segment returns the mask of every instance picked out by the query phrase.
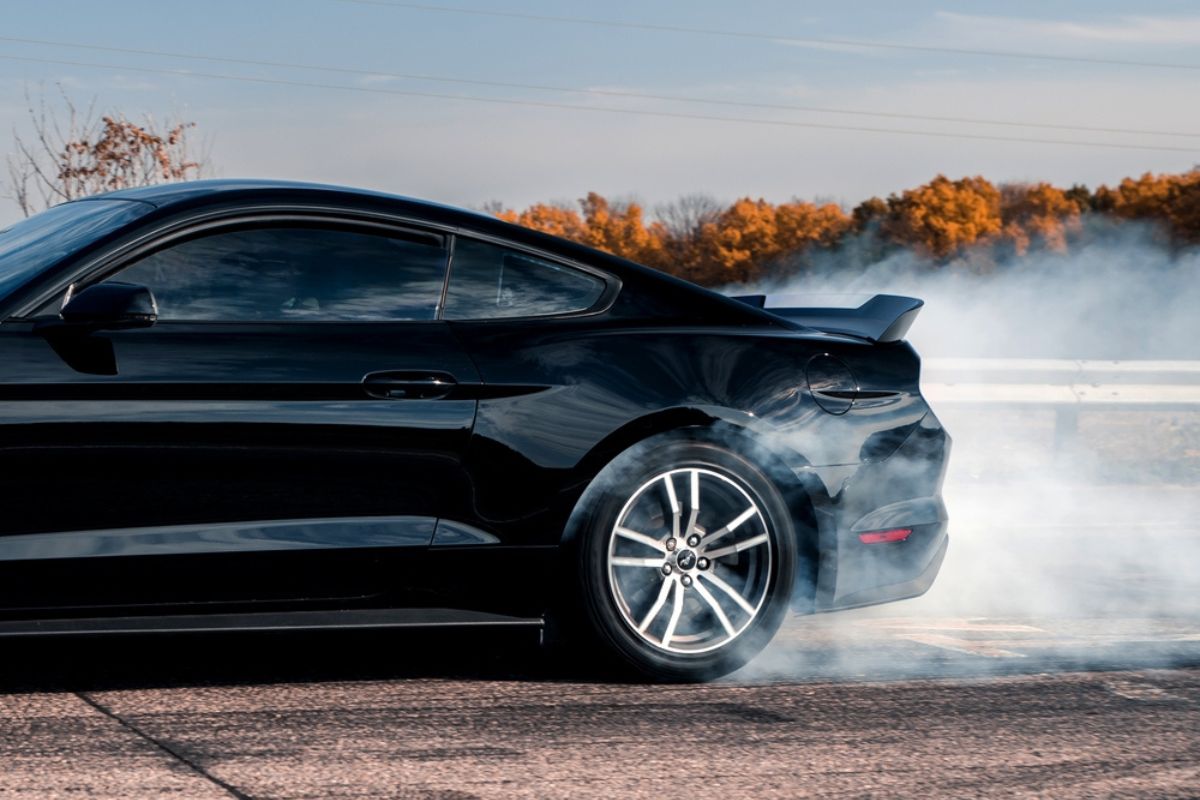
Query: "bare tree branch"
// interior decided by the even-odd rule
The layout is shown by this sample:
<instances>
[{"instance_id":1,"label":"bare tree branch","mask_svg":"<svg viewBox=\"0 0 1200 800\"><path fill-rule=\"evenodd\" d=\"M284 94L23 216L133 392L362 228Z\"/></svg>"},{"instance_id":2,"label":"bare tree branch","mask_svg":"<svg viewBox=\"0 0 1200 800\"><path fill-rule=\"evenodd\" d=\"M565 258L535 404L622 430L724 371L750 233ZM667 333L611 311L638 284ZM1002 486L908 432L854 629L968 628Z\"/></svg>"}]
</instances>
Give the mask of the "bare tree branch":
<instances>
[{"instance_id":1,"label":"bare tree branch","mask_svg":"<svg viewBox=\"0 0 1200 800\"><path fill-rule=\"evenodd\" d=\"M25 92L32 134L27 138L14 131L14 152L8 159L9 193L26 217L57 203L119 189L200 178L208 171L207 157L191 157L189 135L196 123L173 120L160 127L149 114L140 125L119 114L96 115L94 99L83 114L60 85L58 89L62 108L57 111L48 110L44 91L40 91L36 102Z\"/></svg>"},{"instance_id":2,"label":"bare tree branch","mask_svg":"<svg viewBox=\"0 0 1200 800\"><path fill-rule=\"evenodd\" d=\"M656 206L653 214L663 225L670 236L679 241L694 241L703 226L715 220L722 210L721 204L710 195L699 193L685 195L674 201Z\"/></svg>"}]
</instances>

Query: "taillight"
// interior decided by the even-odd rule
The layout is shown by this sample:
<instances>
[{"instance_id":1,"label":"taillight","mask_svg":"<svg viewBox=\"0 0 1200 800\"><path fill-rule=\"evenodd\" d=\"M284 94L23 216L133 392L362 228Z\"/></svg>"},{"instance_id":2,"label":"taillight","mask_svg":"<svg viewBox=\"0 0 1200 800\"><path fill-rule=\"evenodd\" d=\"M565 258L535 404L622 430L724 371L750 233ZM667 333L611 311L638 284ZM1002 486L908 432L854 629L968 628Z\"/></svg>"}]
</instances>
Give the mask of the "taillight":
<instances>
[{"instance_id":1,"label":"taillight","mask_svg":"<svg viewBox=\"0 0 1200 800\"><path fill-rule=\"evenodd\" d=\"M912 534L912 529L906 528L898 528L879 531L868 532L859 534L860 541L865 544L873 544L897 542L905 541Z\"/></svg>"}]
</instances>

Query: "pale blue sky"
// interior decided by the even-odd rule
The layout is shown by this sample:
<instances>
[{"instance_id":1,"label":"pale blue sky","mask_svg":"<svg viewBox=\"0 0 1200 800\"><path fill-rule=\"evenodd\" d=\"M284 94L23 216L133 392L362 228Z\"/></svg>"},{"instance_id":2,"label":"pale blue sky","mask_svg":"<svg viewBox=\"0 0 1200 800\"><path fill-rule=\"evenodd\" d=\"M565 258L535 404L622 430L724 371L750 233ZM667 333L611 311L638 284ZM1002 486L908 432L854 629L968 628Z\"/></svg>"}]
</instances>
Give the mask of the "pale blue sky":
<instances>
[{"instance_id":1,"label":"pale blue sky","mask_svg":"<svg viewBox=\"0 0 1200 800\"><path fill-rule=\"evenodd\" d=\"M535 0L426 0L426 5L790 36L1189 65L1193 70L810 44L421 10L345 0L111 0L5 0L0 36L376 72L692 97L726 101L1198 134L1190 137L1011 127L730 106L402 79L379 74L344 74L0 41L0 152L11 149L7 131L23 125L23 88L62 83L77 101L128 114L177 115L197 121L219 175L282 177L359 185L465 205L498 199L510 204L578 197L590 190L652 203L700 190L726 200L739 196L830 198L848 203L919 183L937 173L985 175L995 180L1111 181L1130 173L1185 170L1200 160L1200 7L1184 2L860 2L617 0L605 3ZM259 79L627 109L632 111L1168 147L1180 150L1123 149L899 135L501 104L163 74L136 70L184 70ZM0 222L13 216L5 203Z\"/></svg>"}]
</instances>

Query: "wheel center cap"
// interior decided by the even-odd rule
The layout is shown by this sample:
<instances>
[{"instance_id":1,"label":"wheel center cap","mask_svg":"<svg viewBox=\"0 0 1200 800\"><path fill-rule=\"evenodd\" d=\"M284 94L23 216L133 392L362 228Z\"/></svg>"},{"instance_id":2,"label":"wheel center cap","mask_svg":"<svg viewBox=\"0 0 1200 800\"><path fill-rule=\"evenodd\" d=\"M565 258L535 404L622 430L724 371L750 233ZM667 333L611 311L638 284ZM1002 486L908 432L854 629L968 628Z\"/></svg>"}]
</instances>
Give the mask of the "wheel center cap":
<instances>
[{"instance_id":1,"label":"wheel center cap","mask_svg":"<svg viewBox=\"0 0 1200 800\"><path fill-rule=\"evenodd\" d=\"M689 570L696 566L697 558L696 554L691 550L681 550L676 557L676 562L680 569Z\"/></svg>"}]
</instances>

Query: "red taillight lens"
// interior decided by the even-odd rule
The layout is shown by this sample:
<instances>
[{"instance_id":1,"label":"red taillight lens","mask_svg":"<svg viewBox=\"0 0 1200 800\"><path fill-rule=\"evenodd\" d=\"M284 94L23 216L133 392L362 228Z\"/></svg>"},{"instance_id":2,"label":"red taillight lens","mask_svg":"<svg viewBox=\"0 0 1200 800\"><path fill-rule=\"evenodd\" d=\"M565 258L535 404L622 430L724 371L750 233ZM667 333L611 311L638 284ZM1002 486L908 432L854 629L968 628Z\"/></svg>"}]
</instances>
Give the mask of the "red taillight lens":
<instances>
[{"instance_id":1,"label":"red taillight lens","mask_svg":"<svg viewBox=\"0 0 1200 800\"><path fill-rule=\"evenodd\" d=\"M865 544L873 544L905 541L912 534L912 529L904 528L899 528L880 531L876 531L859 534L860 541Z\"/></svg>"}]
</instances>

